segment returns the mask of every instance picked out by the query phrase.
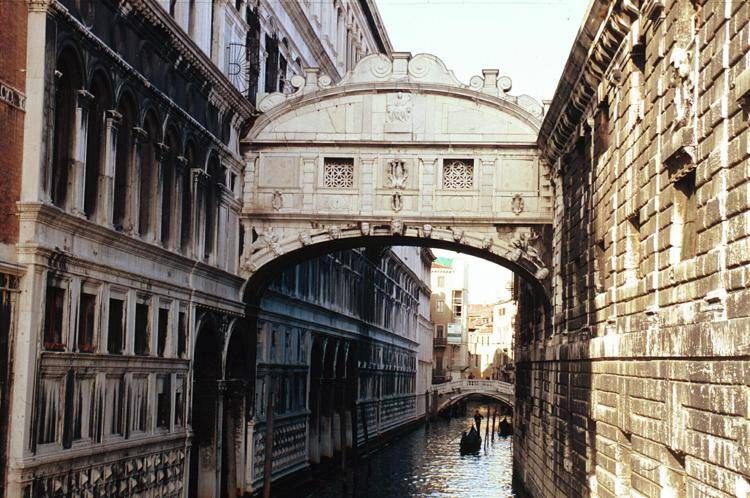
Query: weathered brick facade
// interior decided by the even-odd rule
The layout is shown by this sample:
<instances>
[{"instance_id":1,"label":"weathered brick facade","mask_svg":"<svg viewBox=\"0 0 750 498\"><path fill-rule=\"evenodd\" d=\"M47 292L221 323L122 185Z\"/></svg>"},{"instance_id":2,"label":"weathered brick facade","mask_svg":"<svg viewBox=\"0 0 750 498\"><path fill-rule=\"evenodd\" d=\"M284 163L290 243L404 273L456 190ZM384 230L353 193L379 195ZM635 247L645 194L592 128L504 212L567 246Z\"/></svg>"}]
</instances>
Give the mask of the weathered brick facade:
<instances>
[{"instance_id":1,"label":"weathered brick facade","mask_svg":"<svg viewBox=\"0 0 750 498\"><path fill-rule=\"evenodd\" d=\"M539 144L556 174L556 219L553 243L552 323L537 325L536 334L523 333L529 325L520 322L522 342L517 351L518 368L515 455L516 479L534 496L750 497L750 297L750 217L750 2L735 0L647 0L641 3L593 1L544 123Z\"/></svg>"},{"instance_id":2,"label":"weathered brick facade","mask_svg":"<svg viewBox=\"0 0 750 498\"><path fill-rule=\"evenodd\" d=\"M0 169L2 176L0 183L0 244L15 244L18 234L18 223L15 205L20 196L21 161L23 148L23 126L25 102L24 89L25 85L26 25L26 5L22 2L7 2L0 10L0 22L4 28L0 32L0 72L0 147Z\"/></svg>"}]
</instances>

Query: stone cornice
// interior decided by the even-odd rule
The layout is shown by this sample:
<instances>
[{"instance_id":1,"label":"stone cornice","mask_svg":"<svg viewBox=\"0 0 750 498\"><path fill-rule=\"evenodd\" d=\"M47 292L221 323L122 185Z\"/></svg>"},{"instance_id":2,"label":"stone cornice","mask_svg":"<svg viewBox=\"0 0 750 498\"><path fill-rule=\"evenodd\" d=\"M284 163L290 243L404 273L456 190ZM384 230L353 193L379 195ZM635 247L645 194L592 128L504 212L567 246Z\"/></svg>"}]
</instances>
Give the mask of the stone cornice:
<instances>
[{"instance_id":1,"label":"stone cornice","mask_svg":"<svg viewBox=\"0 0 750 498\"><path fill-rule=\"evenodd\" d=\"M585 112L597 93L597 89L620 46L625 40L631 26L638 16L638 8L629 0L618 0L611 2L604 0L594 0L590 6L583 24L574 42L573 46L540 131L538 143L549 164L553 164L565 151L571 141L575 139L578 126L585 118Z\"/></svg>"},{"instance_id":2,"label":"stone cornice","mask_svg":"<svg viewBox=\"0 0 750 498\"><path fill-rule=\"evenodd\" d=\"M371 34L375 41L380 52L388 55L393 52L393 47L377 7L373 0L360 0L359 3L364 13L369 25Z\"/></svg>"},{"instance_id":3,"label":"stone cornice","mask_svg":"<svg viewBox=\"0 0 750 498\"><path fill-rule=\"evenodd\" d=\"M161 31L170 44L179 54L185 60L207 80L224 101L225 107L233 109L247 119L251 119L255 112L253 105L234 87L228 79L210 59L193 41L177 23L159 4L157 0L127 0L137 10L142 19Z\"/></svg>"}]
</instances>

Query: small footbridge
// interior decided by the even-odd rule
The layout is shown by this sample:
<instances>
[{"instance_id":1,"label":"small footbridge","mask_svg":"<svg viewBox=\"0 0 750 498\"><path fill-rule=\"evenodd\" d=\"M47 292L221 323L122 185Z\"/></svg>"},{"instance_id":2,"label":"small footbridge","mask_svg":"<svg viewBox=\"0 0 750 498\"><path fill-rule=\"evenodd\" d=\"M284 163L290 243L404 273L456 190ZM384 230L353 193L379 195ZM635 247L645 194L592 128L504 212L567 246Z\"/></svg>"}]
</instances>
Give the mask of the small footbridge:
<instances>
[{"instance_id":1,"label":"small footbridge","mask_svg":"<svg viewBox=\"0 0 750 498\"><path fill-rule=\"evenodd\" d=\"M507 405L512 408L514 405L514 385L509 383L497 380L465 379L460 379L444 383L432 385L431 389L432 393L432 413L438 413L450 406L469 397L485 396L496 400Z\"/></svg>"}]
</instances>

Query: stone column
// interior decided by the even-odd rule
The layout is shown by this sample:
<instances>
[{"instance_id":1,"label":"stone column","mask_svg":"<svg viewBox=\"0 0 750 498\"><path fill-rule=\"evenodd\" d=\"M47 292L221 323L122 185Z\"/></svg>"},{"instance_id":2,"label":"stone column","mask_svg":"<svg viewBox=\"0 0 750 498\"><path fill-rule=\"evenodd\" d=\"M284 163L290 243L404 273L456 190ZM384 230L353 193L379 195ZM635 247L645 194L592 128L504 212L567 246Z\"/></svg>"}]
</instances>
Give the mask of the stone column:
<instances>
[{"instance_id":1,"label":"stone column","mask_svg":"<svg viewBox=\"0 0 750 498\"><path fill-rule=\"evenodd\" d=\"M50 201L46 186L49 167L47 155L47 142L44 138L48 128L45 124L45 97L47 76L51 77L54 70L54 60L48 63L47 54L54 54L53 50L46 50L48 43L54 44L54 40L47 40L47 28L48 10L52 0L28 0L27 34L26 79L25 84L26 104L24 124L21 188L21 202L31 202ZM9 491L9 495L15 495L14 491ZM22 365L29 362L24 359Z\"/></svg>"},{"instance_id":2,"label":"stone column","mask_svg":"<svg viewBox=\"0 0 750 498\"><path fill-rule=\"evenodd\" d=\"M163 203L163 192L165 187L163 183L164 168L166 167L165 162L169 148L165 143L158 143L155 147L156 158L155 181L150 187L153 193L153 202L151 226L151 230L152 235L151 240L161 244L161 234ZM164 247L169 248L170 241L168 239ZM169 189L171 186L167 186Z\"/></svg>"},{"instance_id":3,"label":"stone column","mask_svg":"<svg viewBox=\"0 0 750 498\"><path fill-rule=\"evenodd\" d=\"M143 144L147 138L147 133L143 128L137 127L133 127L133 139L131 160L132 160L130 171L131 175L128 179L128 183L129 195L127 199L127 210L123 227L123 231L130 234L134 233L139 234L139 218L140 186L139 182L140 178L142 159L142 152Z\"/></svg>"},{"instance_id":4,"label":"stone column","mask_svg":"<svg viewBox=\"0 0 750 498\"><path fill-rule=\"evenodd\" d=\"M113 220L114 182L116 164L117 142L118 130L122 116L117 110L108 110L105 115L104 152L104 167L98 179L97 222L112 228Z\"/></svg>"},{"instance_id":5,"label":"stone column","mask_svg":"<svg viewBox=\"0 0 750 498\"><path fill-rule=\"evenodd\" d=\"M419 159L422 164L418 169L419 173L420 192L421 200L420 198L421 209L426 216L434 211L434 192L439 182L437 175L437 156L424 156Z\"/></svg>"},{"instance_id":6,"label":"stone column","mask_svg":"<svg viewBox=\"0 0 750 498\"><path fill-rule=\"evenodd\" d=\"M375 205L375 177L374 172L376 156L363 156L361 159L361 184L360 188L361 196L361 209L363 214L372 214L377 207Z\"/></svg>"},{"instance_id":7,"label":"stone column","mask_svg":"<svg viewBox=\"0 0 750 498\"><path fill-rule=\"evenodd\" d=\"M254 476L254 463L255 444L254 440L255 428L255 419L254 417L246 423L245 448L245 460L244 483L244 488L246 493L252 494L254 490L253 486Z\"/></svg>"},{"instance_id":8,"label":"stone column","mask_svg":"<svg viewBox=\"0 0 750 498\"><path fill-rule=\"evenodd\" d=\"M304 211L313 210L314 204L314 196L316 180L316 165L318 156L315 154L303 154L302 158L303 166L302 182L303 204L302 208Z\"/></svg>"},{"instance_id":9,"label":"stone column","mask_svg":"<svg viewBox=\"0 0 750 498\"><path fill-rule=\"evenodd\" d=\"M187 158L181 155L176 157L174 174L173 179L175 188L173 190L172 225L172 231L170 235L173 248L180 247L182 226L182 210L184 195L190 195L190 192L184 193L184 175L189 175L190 173L187 163Z\"/></svg>"},{"instance_id":10,"label":"stone column","mask_svg":"<svg viewBox=\"0 0 750 498\"><path fill-rule=\"evenodd\" d=\"M76 93L76 100L75 123L73 154L69 176L69 193L68 202L72 212L78 216L84 217L84 198L86 167L87 137L88 128L89 110L93 95L84 89L79 89Z\"/></svg>"}]
</instances>

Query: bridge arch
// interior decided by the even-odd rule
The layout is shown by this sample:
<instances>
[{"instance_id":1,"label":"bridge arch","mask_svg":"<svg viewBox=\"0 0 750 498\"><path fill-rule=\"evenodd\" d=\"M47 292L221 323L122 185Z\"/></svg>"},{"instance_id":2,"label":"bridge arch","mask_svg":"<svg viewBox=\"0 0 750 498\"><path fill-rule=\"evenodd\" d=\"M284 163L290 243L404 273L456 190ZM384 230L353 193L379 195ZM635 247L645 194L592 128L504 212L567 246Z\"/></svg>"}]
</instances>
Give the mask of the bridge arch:
<instances>
[{"instance_id":1,"label":"bridge arch","mask_svg":"<svg viewBox=\"0 0 750 498\"><path fill-rule=\"evenodd\" d=\"M416 245L451 249L475 255L510 268L546 297L549 277L547 255L551 246L552 198L549 169L539 157L536 141L544 108L531 97L510 95L511 81L496 70L485 70L467 85L460 83L437 57L427 54L395 53L389 56L378 54L365 57L337 85L314 69L292 79L293 94L270 93L258 103L262 114L242 142L246 161L243 195L242 227L244 236L240 272L247 279L243 297L248 304L257 301L268 279L283 267L338 249L384 245Z\"/></svg>"}]
</instances>

